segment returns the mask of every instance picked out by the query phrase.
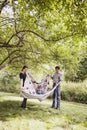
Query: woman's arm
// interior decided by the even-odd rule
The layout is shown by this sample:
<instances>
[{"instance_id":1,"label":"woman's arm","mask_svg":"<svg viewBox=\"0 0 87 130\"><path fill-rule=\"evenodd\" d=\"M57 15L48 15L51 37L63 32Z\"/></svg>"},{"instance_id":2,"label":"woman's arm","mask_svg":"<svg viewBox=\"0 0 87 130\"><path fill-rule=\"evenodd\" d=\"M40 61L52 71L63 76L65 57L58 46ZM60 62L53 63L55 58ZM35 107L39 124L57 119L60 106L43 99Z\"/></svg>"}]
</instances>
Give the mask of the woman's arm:
<instances>
[{"instance_id":1,"label":"woman's arm","mask_svg":"<svg viewBox=\"0 0 87 130\"><path fill-rule=\"evenodd\" d=\"M29 74L30 77L33 83L35 81L33 77Z\"/></svg>"},{"instance_id":2,"label":"woman's arm","mask_svg":"<svg viewBox=\"0 0 87 130\"><path fill-rule=\"evenodd\" d=\"M23 79L21 79L21 87L23 87Z\"/></svg>"}]
</instances>

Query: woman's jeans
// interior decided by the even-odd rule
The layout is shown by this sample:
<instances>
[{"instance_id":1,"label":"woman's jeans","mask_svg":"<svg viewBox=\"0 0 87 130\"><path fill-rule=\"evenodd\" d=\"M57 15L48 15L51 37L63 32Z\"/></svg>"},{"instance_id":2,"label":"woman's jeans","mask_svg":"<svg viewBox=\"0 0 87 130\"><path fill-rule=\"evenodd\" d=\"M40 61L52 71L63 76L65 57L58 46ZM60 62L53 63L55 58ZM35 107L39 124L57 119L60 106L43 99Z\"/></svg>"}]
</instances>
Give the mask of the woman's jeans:
<instances>
[{"instance_id":1,"label":"woman's jeans","mask_svg":"<svg viewBox=\"0 0 87 130\"><path fill-rule=\"evenodd\" d=\"M24 98L22 103L21 106L21 107L26 108L26 106L27 98Z\"/></svg>"}]
</instances>

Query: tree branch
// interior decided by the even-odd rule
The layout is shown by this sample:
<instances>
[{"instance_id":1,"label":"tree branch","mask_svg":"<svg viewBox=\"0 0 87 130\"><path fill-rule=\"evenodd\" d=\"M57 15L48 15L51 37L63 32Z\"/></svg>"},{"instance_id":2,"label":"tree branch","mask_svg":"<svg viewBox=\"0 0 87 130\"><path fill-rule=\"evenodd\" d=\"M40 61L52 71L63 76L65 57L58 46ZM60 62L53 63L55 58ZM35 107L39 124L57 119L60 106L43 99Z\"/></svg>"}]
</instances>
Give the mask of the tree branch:
<instances>
[{"instance_id":1,"label":"tree branch","mask_svg":"<svg viewBox=\"0 0 87 130\"><path fill-rule=\"evenodd\" d=\"M11 52L0 64L0 66L10 58L10 56L16 52L20 51L19 50L15 50Z\"/></svg>"},{"instance_id":2,"label":"tree branch","mask_svg":"<svg viewBox=\"0 0 87 130\"><path fill-rule=\"evenodd\" d=\"M78 34L82 34L80 33L73 33L69 35L67 35L58 39L54 39L50 40L52 39L47 39L42 36L39 34L31 30L23 30L19 31L12 35L7 42L7 45L15 35L16 36L18 35L16 34L25 33L23 32L27 33L28 32L33 34L45 41L48 42L55 42L65 39L69 37L71 37Z\"/></svg>"}]
</instances>

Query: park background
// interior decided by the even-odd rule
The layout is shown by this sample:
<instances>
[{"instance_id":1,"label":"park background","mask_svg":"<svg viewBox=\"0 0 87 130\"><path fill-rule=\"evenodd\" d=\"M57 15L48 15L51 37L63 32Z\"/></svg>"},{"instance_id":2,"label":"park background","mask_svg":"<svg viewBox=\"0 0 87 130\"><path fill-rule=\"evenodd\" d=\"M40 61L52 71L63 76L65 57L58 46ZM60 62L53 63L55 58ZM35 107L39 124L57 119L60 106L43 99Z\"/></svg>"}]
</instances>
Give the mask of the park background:
<instances>
[{"instance_id":1,"label":"park background","mask_svg":"<svg viewBox=\"0 0 87 130\"><path fill-rule=\"evenodd\" d=\"M1 0L0 3L0 107L1 105L0 112L0 122L1 130L34 130L32 129L41 130L87 130L87 1L85 0L29 0L31 1L25 0ZM21 105L22 98L20 98L20 83L19 74L23 65L27 65L31 74L38 82L47 74L53 75L55 66L59 65L63 74L63 78L64 80L61 86L61 100L62 98L61 106L61 110L59 111L50 108L52 100L50 99L40 103L35 100L29 100L27 104L28 107L28 111L25 111L20 108L20 103ZM52 88L52 83L49 87Z\"/></svg>"}]
</instances>

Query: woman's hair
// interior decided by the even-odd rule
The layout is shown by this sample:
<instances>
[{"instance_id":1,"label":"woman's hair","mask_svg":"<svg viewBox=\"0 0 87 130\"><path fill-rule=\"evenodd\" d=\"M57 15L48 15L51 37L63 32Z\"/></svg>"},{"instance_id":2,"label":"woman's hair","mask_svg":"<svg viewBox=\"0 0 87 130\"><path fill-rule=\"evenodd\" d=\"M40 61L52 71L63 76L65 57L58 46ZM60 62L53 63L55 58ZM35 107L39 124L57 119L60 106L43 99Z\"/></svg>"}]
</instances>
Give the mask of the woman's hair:
<instances>
[{"instance_id":1,"label":"woman's hair","mask_svg":"<svg viewBox=\"0 0 87 130\"><path fill-rule=\"evenodd\" d=\"M27 66L23 66L22 71L26 68L29 68Z\"/></svg>"}]
</instances>

